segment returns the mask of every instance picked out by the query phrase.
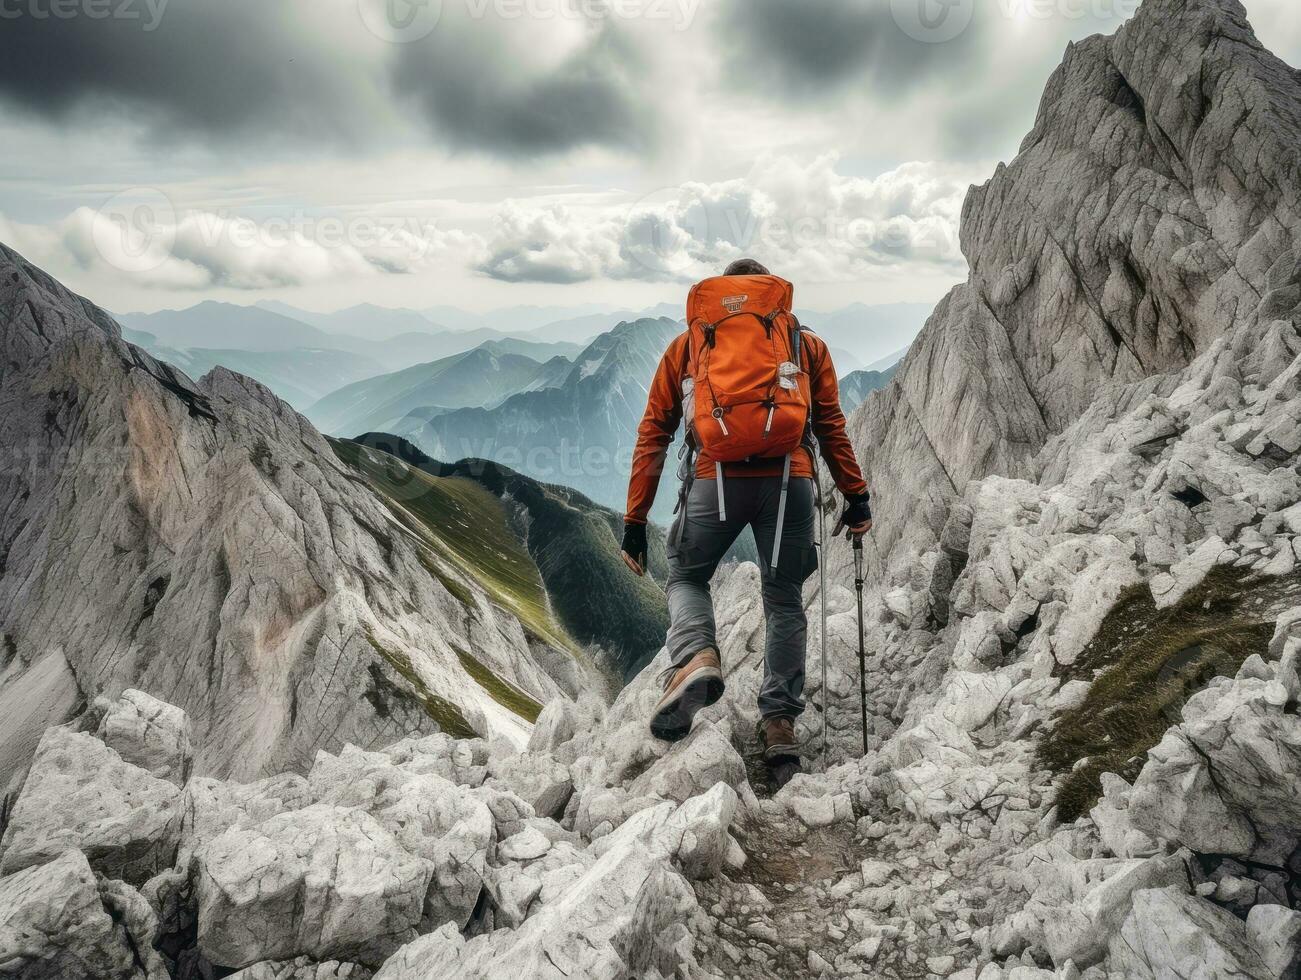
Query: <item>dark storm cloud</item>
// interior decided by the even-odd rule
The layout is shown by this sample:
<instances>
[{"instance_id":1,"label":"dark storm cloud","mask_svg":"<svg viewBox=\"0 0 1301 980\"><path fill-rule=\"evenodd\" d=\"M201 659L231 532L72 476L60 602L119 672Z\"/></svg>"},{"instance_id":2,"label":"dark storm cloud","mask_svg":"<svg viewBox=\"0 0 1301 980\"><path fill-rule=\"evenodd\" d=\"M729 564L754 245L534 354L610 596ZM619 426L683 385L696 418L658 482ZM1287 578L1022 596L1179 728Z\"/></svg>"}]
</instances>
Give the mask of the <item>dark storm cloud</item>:
<instances>
[{"instance_id":1,"label":"dark storm cloud","mask_svg":"<svg viewBox=\"0 0 1301 980\"><path fill-rule=\"evenodd\" d=\"M783 93L801 100L820 93L836 98L843 96L842 84L864 82L889 95L964 77L970 82L971 72L986 61L986 46L995 6L973 0L957 0L948 16L961 17L967 26L955 37L936 44L908 35L895 8L905 13L933 0L802 0L727 0L717 26L733 70L746 79L746 87L756 87L770 95Z\"/></svg>"},{"instance_id":2,"label":"dark storm cloud","mask_svg":"<svg viewBox=\"0 0 1301 980\"><path fill-rule=\"evenodd\" d=\"M641 54L616 27L608 25L595 31L557 64L535 68L480 23L456 24L445 19L437 31L418 44L402 46L392 73L396 89L417 106L434 132L453 144L487 150L508 156L524 156L590 145L645 149L656 141L657 115Z\"/></svg>"},{"instance_id":3,"label":"dark storm cloud","mask_svg":"<svg viewBox=\"0 0 1301 980\"><path fill-rule=\"evenodd\" d=\"M80 110L98 116L107 109L144 124L157 134L198 132L218 136L254 131L318 137L350 134L363 117L342 66L331 65L293 17L290 5L259 0L151 0L79 0L70 16L54 16L49 12L60 0L0 0L0 97L33 114L62 121ZM92 16L93 10L106 10L109 16Z\"/></svg>"},{"instance_id":4,"label":"dark storm cloud","mask_svg":"<svg viewBox=\"0 0 1301 980\"><path fill-rule=\"evenodd\" d=\"M409 43L385 43L354 5L256 0L0 0L0 103L52 121L114 119L145 126L153 136L201 135L222 143L243 138L291 137L304 145L415 136L451 146L512 156L559 151L587 145L645 148L654 140L654 95L638 76L646 65L614 24L578 25L582 40L561 59L553 59L547 36L532 48L523 42L539 25L467 15L470 5L446 3L436 27ZM62 3L73 15L57 17L50 12Z\"/></svg>"}]
</instances>

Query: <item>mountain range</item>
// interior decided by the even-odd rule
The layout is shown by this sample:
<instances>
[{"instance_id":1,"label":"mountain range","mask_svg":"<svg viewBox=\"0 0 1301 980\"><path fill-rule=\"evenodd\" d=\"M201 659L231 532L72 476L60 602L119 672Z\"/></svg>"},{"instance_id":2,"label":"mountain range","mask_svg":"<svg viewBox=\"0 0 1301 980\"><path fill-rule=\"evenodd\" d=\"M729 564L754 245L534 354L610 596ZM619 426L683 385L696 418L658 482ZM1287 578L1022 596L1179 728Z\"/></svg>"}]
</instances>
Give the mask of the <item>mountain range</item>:
<instances>
[{"instance_id":1,"label":"mountain range","mask_svg":"<svg viewBox=\"0 0 1301 980\"><path fill-rule=\"evenodd\" d=\"M324 432L342 435L371 431L404 431L440 411L469 407L489 407L517 392L559 384L573 366L567 358L558 355L543 363L522 354L509 351L510 341L489 341L471 350L427 364L420 364L394 373L375 376L347 385L304 408L304 414Z\"/></svg>"},{"instance_id":2,"label":"mountain range","mask_svg":"<svg viewBox=\"0 0 1301 980\"><path fill-rule=\"evenodd\" d=\"M858 370L842 377L839 384L841 409L848 416L863 402L869 393L884 388L894 376L897 368L897 363L882 371L870 370Z\"/></svg>"},{"instance_id":3,"label":"mountain range","mask_svg":"<svg viewBox=\"0 0 1301 980\"><path fill-rule=\"evenodd\" d=\"M624 322L602 335L578 355L561 381L548 387L514 394L492 408L464 408L437 414L417 424L402 425L403 434L431 457L449 459L480 457L494 460L544 482L564 484L607 506L623 509L629 466L638 424L645 409L648 384L667 345L683 328L668 317ZM672 510L672 489L662 492L654 514L662 519ZM674 475L669 467L662 484L670 486Z\"/></svg>"}]
</instances>

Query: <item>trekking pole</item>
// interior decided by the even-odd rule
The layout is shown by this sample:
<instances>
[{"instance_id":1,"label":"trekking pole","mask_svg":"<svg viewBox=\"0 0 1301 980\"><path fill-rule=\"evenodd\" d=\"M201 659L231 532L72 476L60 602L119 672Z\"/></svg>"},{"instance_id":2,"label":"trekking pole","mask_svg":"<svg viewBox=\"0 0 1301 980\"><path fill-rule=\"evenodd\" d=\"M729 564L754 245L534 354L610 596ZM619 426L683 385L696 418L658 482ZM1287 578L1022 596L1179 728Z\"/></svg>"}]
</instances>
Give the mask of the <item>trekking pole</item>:
<instances>
[{"instance_id":1,"label":"trekking pole","mask_svg":"<svg viewBox=\"0 0 1301 980\"><path fill-rule=\"evenodd\" d=\"M827 649L827 586L825 518L820 475L821 465L815 458L815 476L817 488L817 501L819 532L818 547L819 551L821 622L821 685L822 707L822 764L825 772L827 761L828 730Z\"/></svg>"},{"instance_id":2,"label":"trekking pole","mask_svg":"<svg viewBox=\"0 0 1301 980\"><path fill-rule=\"evenodd\" d=\"M868 753L865 666L865 646L863 613L864 565L862 540L860 536L853 536L853 545L855 569L855 585L857 597L858 639L858 654L860 674L861 722L863 752L864 756Z\"/></svg>"}]
</instances>

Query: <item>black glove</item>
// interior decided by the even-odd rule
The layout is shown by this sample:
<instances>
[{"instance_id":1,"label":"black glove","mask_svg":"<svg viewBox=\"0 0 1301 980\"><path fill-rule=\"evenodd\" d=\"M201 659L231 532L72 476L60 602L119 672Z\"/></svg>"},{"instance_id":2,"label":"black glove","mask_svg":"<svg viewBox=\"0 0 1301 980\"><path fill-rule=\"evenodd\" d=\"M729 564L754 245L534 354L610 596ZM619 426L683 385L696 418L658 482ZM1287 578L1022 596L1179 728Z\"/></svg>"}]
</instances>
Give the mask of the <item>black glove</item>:
<instances>
[{"instance_id":1,"label":"black glove","mask_svg":"<svg viewBox=\"0 0 1301 980\"><path fill-rule=\"evenodd\" d=\"M647 557L647 533L645 524L626 522L621 551L624 560L636 574L643 575L646 569Z\"/></svg>"},{"instance_id":2,"label":"black glove","mask_svg":"<svg viewBox=\"0 0 1301 980\"><path fill-rule=\"evenodd\" d=\"M866 492L860 495L845 495L846 507L833 531L833 537L845 530L847 538L860 537L870 529L872 517L869 501L870 497Z\"/></svg>"}]
</instances>

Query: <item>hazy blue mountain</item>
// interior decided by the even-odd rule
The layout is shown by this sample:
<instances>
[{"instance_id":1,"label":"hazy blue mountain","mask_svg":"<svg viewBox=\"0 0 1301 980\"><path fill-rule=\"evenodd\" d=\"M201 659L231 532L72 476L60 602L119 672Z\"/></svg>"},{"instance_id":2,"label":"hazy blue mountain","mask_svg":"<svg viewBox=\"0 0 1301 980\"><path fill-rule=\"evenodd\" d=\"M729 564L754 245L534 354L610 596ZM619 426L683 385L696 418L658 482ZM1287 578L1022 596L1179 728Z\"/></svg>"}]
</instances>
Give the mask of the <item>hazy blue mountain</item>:
<instances>
[{"instance_id":1,"label":"hazy blue mountain","mask_svg":"<svg viewBox=\"0 0 1301 980\"><path fill-rule=\"evenodd\" d=\"M841 378L839 387L842 411L848 416L860 405L870 392L884 388L895 375L897 363L883 372L862 370L855 371Z\"/></svg>"},{"instance_id":2,"label":"hazy blue mountain","mask_svg":"<svg viewBox=\"0 0 1301 980\"><path fill-rule=\"evenodd\" d=\"M629 461L638 423L645 408L648 383L668 343L682 327L669 317L623 322L594 341L577 357L558 386L512 395L496 407L462 409L442 413L410 427L404 434L429 455L446 459L480 457L495 460L538 480L571 486L600 503L622 510L625 500ZM667 471L656 514L662 517L672 509L672 473Z\"/></svg>"},{"instance_id":3,"label":"hazy blue mountain","mask_svg":"<svg viewBox=\"0 0 1301 980\"><path fill-rule=\"evenodd\" d=\"M653 307L641 310L623 310L612 312L600 312L560 319L542 325L529 333L540 340L588 343L615 323L640 319L665 317L676 320L683 316L682 304L660 303Z\"/></svg>"},{"instance_id":4,"label":"hazy blue mountain","mask_svg":"<svg viewBox=\"0 0 1301 980\"><path fill-rule=\"evenodd\" d=\"M351 352L317 348L302 348L285 351L224 350L195 348L176 349L153 345L144 345L151 354L176 366L196 380L215 367L221 366L259 381L301 412L331 391L383 371L383 366L376 360Z\"/></svg>"},{"instance_id":5,"label":"hazy blue mountain","mask_svg":"<svg viewBox=\"0 0 1301 980\"><path fill-rule=\"evenodd\" d=\"M867 365L865 369L871 371L885 371L897 365L907 353L909 348L906 346L879 360Z\"/></svg>"},{"instance_id":6,"label":"hazy blue mountain","mask_svg":"<svg viewBox=\"0 0 1301 980\"><path fill-rule=\"evenodd\" d=\"M842 348L830 346L829 351L838 377L843 378L847 375L863 368L862 362L856 356Z\"/></svg>"},{"instance_id":7,"label":"hazy blue mountain","mask_svg":"<svg viewBox=\"0 0 1301 980\"><path fill-rule=\"evenodd\" d=\"M341 314L312 314L281 303L267 302L246 306L208 301L186 309L120 315L118 321L148 348L254 351L335 350L358 355L365 370L349 375L350 380L397 370L459 354L494 340L511 346L503 349L543 362L557 355L571 356L582 349L579 344L548 344L524 334L520 338L487 328L462 332L440 329L412 311L360 306L341 312L343 319L330 320ZM363 316L366 310L377 310L390 317L382 331L421 322L425 327L380 338L333 331L320 324L360 324L351 318ZM347 382L342 381L316 395L320 397ZM318 320L314 324L295 317L300 315Z\"/></svg>"},{"instance_id":8,"label":"hazy blue mountain","mask_svg":"<svg viewBox=\"0 0 1301 980\"><path fill-rule=\"evenodd\" d=\"M408 333L378 343L366 344L364 348L390 371L445 358L487 345L492 345L501 352L522 354L540 362L558 355L570 357L583 349L580 344L544 343L521 337L506 335L491 329L460 332L448 331L436 334Z\"/></svg>"},{"instance_id":9,"label":"hazy blue mountain","mask_svg":"<svg viewBox=\"0 0 1301 980\"><path fill-rule=\"evenodd\" d=\"M453 329L489 328L506 333L527 333L551 323L596 314L614 318L613 308L607 304L586 303L569 306L555 305L544 306L522 305L507 307L480 313L473 313L446 306L436 306L420 311L431 320L442 323ZM610 323L618 321L611 318Z\"/></svg>"},{"instance_id":10,"label":"hazy blue mountain","mask_svg":"<svg viewBox=\"0 0 1301 980\"><path fill-rule=\"evenodd\" d=\"M433 415L428 409L450 409L494 405L509 395L533 385L540 375L557 373L555 366L506 350L491 343L429 363L418 364L400 371L371 377L338 389L310 406L304 413L323 432L350 437L365 431L403 429L402 421L415 412L419 418Z\"/></svg>"},{"instance_id":11,"label":"hazy blue mountain","mask_svg":"<svg viewBox=\"0 0 1301 980\"><path fill-rule=\"evenodd\" d=\"M330 333L350 335L371 340L386 340L410 333L440 333L448 329L415 311L398 308L387 308L367 303L332 312L322 313L304 310L281 302L264 300L257 303L256 306L309 324Z\"/></svg>"},{"instance_id":12,"label":"hazy blue mountain","mask_svg":"<svg viewBox=\"0 0 1301 980\"><path fill-rule=\"evenodd\" d=\"M834 351L839 349L853 356L862 365L869 367L901 348L906 348L920 331L934 308L933 304L901 303L874 305L856 303L841 309L829 312L797 311L800 320L819 334ZM843 375L845 371L838 361L837 365Z\"/></svg>"},{"instance_id":13,"label":"hazy blue mountain","mask_svg":"<svg viewBox=\"0 0 1301 980\"><path fill-rule=\"evenodd\" d=\"M340 346L325 331L304 322L258 307L206 301L183 310L166 310L153 313L129 313L116 317L124 327L152 334L158 344L173 348L235 349L253 351L282 351L300 348L327 348Z\"/></svg>"}]
</instances>

